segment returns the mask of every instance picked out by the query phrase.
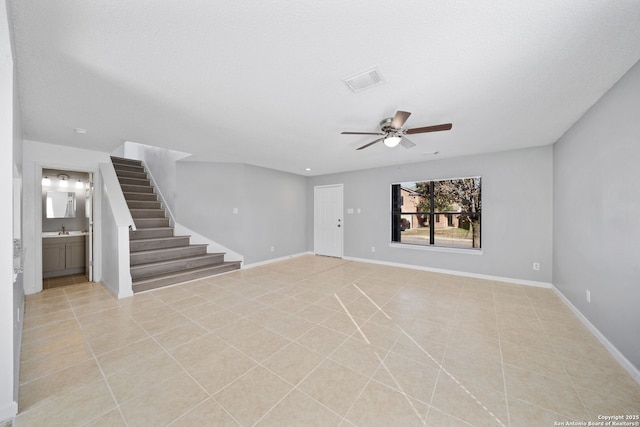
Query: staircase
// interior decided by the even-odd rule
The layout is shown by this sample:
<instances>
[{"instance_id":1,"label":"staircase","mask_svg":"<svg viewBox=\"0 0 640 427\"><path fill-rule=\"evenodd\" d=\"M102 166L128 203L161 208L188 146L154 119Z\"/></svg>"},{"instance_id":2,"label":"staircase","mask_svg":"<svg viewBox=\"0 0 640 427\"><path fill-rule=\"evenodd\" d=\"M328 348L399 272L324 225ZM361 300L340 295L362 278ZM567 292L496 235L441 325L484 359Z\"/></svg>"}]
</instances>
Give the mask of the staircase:
<instances>
[{"instance_id":1,"label":"staircase","mask_svg":"<svg viewBox=\"0 0 640 427\"><path fill-rule=\"evenodd\" d=\"M224 262L224 253L207 253L207 244L190 244L190 236L174 236L174 230L158 197L141 161L115 157L111 157L112 162L137 230L130 232L130 269L134 293L214 275L240 268L240 262Z\"/></svg>"}]
</instances>

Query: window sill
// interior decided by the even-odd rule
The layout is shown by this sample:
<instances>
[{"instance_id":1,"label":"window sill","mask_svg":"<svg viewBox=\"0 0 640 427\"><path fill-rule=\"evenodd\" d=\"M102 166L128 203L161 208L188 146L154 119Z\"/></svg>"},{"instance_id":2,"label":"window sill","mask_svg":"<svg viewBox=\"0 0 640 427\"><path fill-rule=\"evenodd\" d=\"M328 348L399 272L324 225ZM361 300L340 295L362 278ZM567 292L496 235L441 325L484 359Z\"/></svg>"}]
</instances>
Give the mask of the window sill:
<instances>
[{"instance_id":1,"label":"window sill","mask_svg":"<svg viewBox=\"0 0 640 427\"><path fill-rule=\"evenodd\" d=\"M483 255L483 249L465 249L459 248L439 247L408 244L396 243L392 242L387 245L392 248L406 249L427 251L438 252L451 253L455 253L471 255Z\"/></svg>"}]
</instances>

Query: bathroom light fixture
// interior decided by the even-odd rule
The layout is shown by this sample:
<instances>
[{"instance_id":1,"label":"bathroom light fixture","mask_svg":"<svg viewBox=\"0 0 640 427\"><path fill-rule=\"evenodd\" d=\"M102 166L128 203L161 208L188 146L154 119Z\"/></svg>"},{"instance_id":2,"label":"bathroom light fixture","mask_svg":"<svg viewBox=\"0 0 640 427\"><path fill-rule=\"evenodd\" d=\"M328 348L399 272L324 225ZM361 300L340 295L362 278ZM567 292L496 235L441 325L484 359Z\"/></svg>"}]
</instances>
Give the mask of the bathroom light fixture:
<instances>
[{"instance_id":1,"label":"bathroom light fixture","mask_svg":"<svg viewBox=\"0 0 640 427\"><path fill-rule=\"evenodd\" d=\"M402 138L401 136L393 135L386 137L383 141L384 145L391 148L397 146L400 142Z\"/></svg>"},{"instance_id":2,"label":"bathroom light fixture","mask_svg":"<svg viewBox=\"0 0 640 427\"><path fill-rule=\"evenodd\" d=\"M83 189L84 187L84 185L82 181L81 180L77 180L75 186L76 189Z\"/></svg>"},{"instance_id":3,"label":"bathroom light fixture","mask_svg":"<svg viewBox=\"0 0 640 427\"><path fill-rule=\"evenodd\" d=\"M59 176L58 174L59 183L58 181L58 186L62 188L67 188L68 186L68 181L69 177L67 175L61 174Z\"/></svg>"},{"instance_id":4,"label":"bathroom light fixture","mask_svg":"<svg viewBox=\"0 0 640 427\"><path fill-rule=\"evenodd\" d=\"M45 175L42 179L41 184L44 186L50 186L51 184L51 180L46 176Z\"/></svg>"}]
</instances>

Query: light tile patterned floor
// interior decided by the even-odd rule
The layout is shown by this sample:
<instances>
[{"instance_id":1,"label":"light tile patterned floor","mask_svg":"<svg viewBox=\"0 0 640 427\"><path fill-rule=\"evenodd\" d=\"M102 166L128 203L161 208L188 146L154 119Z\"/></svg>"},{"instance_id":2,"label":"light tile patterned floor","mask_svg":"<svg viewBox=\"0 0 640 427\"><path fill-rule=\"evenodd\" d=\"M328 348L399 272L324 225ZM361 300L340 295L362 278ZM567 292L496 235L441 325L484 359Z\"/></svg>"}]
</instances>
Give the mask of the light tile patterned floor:
<instances>
[{"instance_id":1,"label":"light tile patterned floor","mask_svg":"<svg viewBox=\"0 0 640 427\"><path fill-rule=\"evenodd\" d=\"M560 421L597 421L598 415L640 413L640 387L550 290L314 256L301 257L116 300L99 284L75 284L28 296L23 336L19 412L13 426L310 426L551 426Z\"/></svg>"}]
</instances>

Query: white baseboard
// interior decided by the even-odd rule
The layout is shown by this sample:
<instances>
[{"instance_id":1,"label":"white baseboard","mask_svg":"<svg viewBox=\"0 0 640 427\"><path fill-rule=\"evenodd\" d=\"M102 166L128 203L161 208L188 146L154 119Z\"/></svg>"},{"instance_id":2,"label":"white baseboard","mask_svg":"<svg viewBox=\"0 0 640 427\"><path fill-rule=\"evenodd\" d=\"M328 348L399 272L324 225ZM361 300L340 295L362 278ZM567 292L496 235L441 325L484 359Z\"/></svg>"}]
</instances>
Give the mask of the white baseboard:
<instances>
[{"instance_id":1,"label":"white baseboard","mask_svg":"<svg viewBox=\"0 0 640 427\"><path fill-rule=\"evenodd\" d=\"M267 265L276 262L278 262L298 257L306 255L313 255L313 252L303 252L285 256L271 259L254 263L248 264L243 264L243 269L253 268L255 267Z\"/></svg>"},{"instance_id":2,"label":"white baseboard","mask_svg":"<svg viewBox=\"0 0 640 427\"><path fill-rule=\"evenodd\" d=\"M551 283L527 280L497 276L473 273L461 271L435 268L414 265L368 259L364 258L344 257L344 259L361 262L377 264L418 270L451 275L475 278L514 284L546 288L553 288Z\"/></svg>"},{"instance_id":3,"label":"white baseboard","mask_svg":"<svg viewBox=\"0 0 640 427\"><path fill-rule=\"evenodd\" d=\"M187 235L191 236L190 242L193 244L208 244L207 251L209 253L217 253L221 252L225 253L225 261L237 261L244 262L244 257L240 254L196 232L175 221L174 224L175 235Z\"/></svg>"},{"instance_id":4,"label":"white baseboard","mask_svg":"<svg viewBox=\"0 0 640 427\"><path fill-rule=\"evenodd\" d=\"M572 304L570 300L566 298L562 292L554 286L551 286L553 290L563 302L578 318L621 365L633 378L640 385L640 370L633 365L597 328Z\"/></svg>"},{"instance_id":5,"label":"white baseboard","mask_svg":"<svg viewBox=\"0 0 640 427\"><path fill-rule=\"evenodd\" d=\"M18 411L18 406L16 401L12 401L5 404L4 406L0 407L0 423L11 420L17 415Z\"/></svg>"}]
</instances>

